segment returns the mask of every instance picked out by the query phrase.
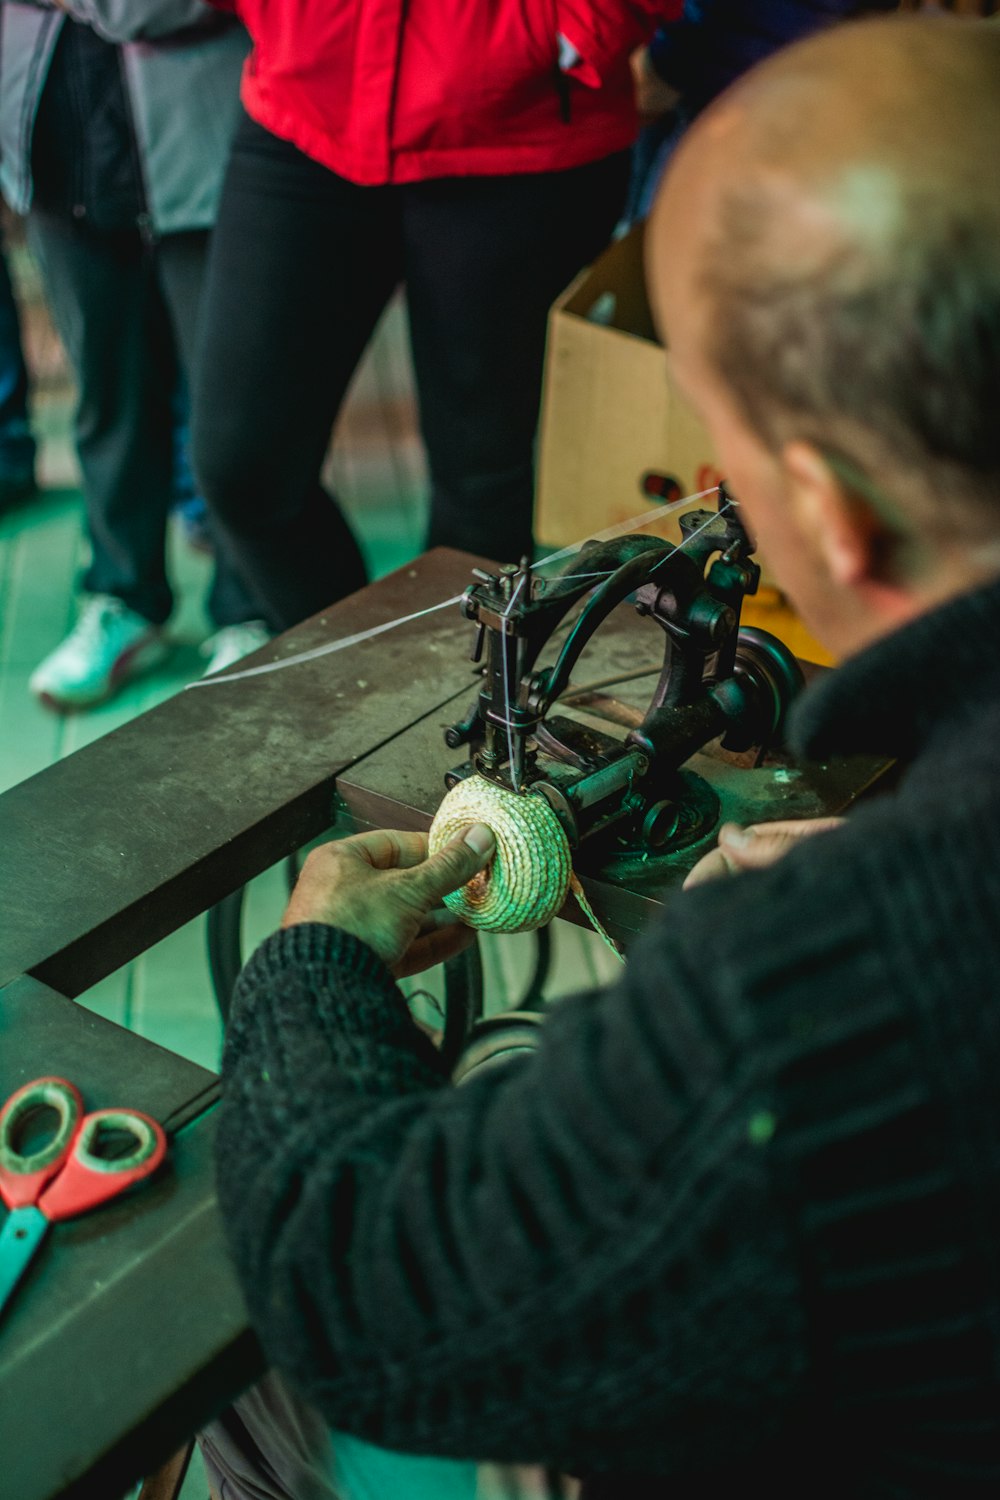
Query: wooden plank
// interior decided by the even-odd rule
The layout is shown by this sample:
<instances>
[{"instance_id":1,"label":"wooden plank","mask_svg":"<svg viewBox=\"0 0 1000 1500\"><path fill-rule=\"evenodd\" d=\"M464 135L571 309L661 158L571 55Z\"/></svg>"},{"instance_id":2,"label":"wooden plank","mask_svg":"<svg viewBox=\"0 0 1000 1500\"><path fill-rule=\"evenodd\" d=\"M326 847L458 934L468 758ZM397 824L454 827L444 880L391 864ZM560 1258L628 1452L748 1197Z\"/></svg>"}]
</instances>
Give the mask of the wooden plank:
<instances>
[{"instance_id":1,"label":"wooden plank","mask_svg":"<svg viewBox=\"0 0 1000 1500\"><path fill-rule=\"evenodd\" d=\"M4 914L0 937L0 983L28 971L69 995L78 993L332 824L334 776L426 714L432 714L469 680L470 666L454 648L453 610L425 615L401 630L279 672L228 682L224 677L182 693L0 795L0 893ZM288 657L420 611L462 591L468 579L470 558L443 550L431 553L290 631L239 667Z\"/></svg>"}]
</instances>

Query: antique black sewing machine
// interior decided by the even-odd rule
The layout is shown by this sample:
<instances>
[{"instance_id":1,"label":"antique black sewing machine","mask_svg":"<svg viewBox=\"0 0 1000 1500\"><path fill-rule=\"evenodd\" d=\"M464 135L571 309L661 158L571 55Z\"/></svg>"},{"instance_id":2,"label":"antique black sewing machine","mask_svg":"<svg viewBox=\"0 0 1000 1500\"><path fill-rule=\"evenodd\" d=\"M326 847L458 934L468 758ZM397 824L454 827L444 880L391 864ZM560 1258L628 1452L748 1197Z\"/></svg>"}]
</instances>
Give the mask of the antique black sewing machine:
<instances>
[{"instance_id":1,"label":"antique black sewing machine","mask_svg":"<svg viewBox=\"0 0 1000 1500\"><path fill-rule=\"evenodd\" d=\"M617 863L674 853L709 835L719 819L720 799L706 778L685 766L695 752L715 740L728 752L764 751L779 742L786 712L804 679L792 653L774 635L740 626L742 600L756 592L760 571L735 504L720 486L717 511L697 510L681 518L681 544L635 534L587 544L553 576L543 576L526 561L493 574L477 569L463 600L464 613L478 625L473 660L482 663L482 686L467 718L446 728L447 746L471 745L470 759L446 773L448 786L474 772L519 792L547 799L575 848L587 840L588 866L611 873ZM571 675L584 649L613 611L631 597L635 611L661 630L665 655L646 711L590 713L582 706L590 695L571 691Z\"/></svg>"}]
</instances>

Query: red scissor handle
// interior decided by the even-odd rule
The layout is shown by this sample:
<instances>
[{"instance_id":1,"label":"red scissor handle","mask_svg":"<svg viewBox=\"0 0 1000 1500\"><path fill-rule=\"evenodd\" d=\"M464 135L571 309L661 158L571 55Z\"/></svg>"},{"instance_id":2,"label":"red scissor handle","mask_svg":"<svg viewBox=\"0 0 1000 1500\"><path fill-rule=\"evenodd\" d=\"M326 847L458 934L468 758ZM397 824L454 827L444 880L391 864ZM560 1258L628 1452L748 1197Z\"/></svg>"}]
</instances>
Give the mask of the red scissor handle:
<instances>
[{"instance_id":1,"label":"red scissor handle","mask_svg":"<svg viewBox=\"0 0 1000 1500\"><path fill-rule=\"evenodd\" d=\"M73 1085L59 1077L44 1077L28 1083L13 1093L0 1110L0 1195L11 1209L37 1203L43 1188L59 1171L69 1154L84 1117L82 1096ZM54 1108L60 1119L54 1135L37 1151L25 1152L18 1147L18 1136L32 1114Z\"/></svg>"},{"instance_id":2,"label":"red scissor handle","mask_svg":"<svg viewBox=\"0 0 1000 1500\"><path fill-rule=\"evenodd\" d=\"M70 1148L70 1154L58 1175L38 1200L38 1208L53 1222L79 1215L116 1196L153 1173L163 1160L167 1147L166 1135L159 1123L139 1111L120 1109L107 1109L86 1115ZM96 1154L92 1148L102 1131L130 1134L136 1143L130 1153L110 1159Z\"/></svg>"}]
</instances>

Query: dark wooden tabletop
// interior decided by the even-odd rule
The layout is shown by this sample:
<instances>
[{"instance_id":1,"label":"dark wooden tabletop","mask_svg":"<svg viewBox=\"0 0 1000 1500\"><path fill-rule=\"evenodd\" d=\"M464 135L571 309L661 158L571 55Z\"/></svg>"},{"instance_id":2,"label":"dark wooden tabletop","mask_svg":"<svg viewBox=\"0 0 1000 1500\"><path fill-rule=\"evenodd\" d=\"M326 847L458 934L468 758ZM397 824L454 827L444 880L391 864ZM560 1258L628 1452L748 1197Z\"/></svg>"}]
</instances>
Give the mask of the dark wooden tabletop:
<instances>
[{"instance_id":1,"label":"dark wooden tabletop","mask_svg":"<svg viewBox=\"0 0 1000 1500\"><path fill-rule=\"evenodd\" d=\"M57 1494L113 1498L172 1451L222 1400L252 1380L264 1366L227 1256L213 1188L211 1111L219 1093L215 1075L83 1009L28 977L0 989L0 1100L33 1078L50 1073L76 1083L88 1109L125 1106L141 1109L164 1124L170 1143L167 1160L148 1184L80 1218L52 1226L0 1319L0 1494L12 1500L44 1500Z\"/></svg>"},{"instance_id":2,"label":"dark wooden tabletop","mask_svg":"<svg viewBox=\"0 0 1000 1500\"><path fill-rule=\"evenodd\" d=\"M436 708L469 681L470 663L450 647L460 620L455 606L343 651L266 675L191 688L0 795L0 984L29 972L68 996L78 993L332 825L335 776ZM239 666L286 658L405 616L462 591L473 559L439 549L297 627Z\"/></svg>"}]
</instances>

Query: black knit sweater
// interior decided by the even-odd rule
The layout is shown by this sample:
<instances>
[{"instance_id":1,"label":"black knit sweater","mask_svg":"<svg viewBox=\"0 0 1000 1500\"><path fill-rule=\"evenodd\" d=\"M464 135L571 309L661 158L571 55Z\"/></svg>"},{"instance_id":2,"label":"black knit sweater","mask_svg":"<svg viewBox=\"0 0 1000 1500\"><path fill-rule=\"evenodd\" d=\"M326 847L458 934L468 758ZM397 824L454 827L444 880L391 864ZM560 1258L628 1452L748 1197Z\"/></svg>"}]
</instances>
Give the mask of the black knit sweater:
<instances>
[{"instance_id":1,"label":"black knit sweater","mask_svg":"<svg viewBox=\"0 0 1000 1500\"><path fill-rule=\"evenodd\" d=\"M557 1006L536 1055L451 1089L386 970L362 942L319 924L288 929L264 942L241 976L225 1057L219 1186L234 1253L266 1353L335 1425L405 1451L551 1463L589 1476L588 1495L712 1495L729 1483L779 1496L951 1496L994 1491L1000 1479L1000 678L1000 583L955 601L871 648L808 691L796 714L799 747L815 755L866 750L905 755L913 764L897 793L858 809L843 828L808 841L771 869L674 896L633 954L619 986Z\"/></svg>"}]
</instances>

